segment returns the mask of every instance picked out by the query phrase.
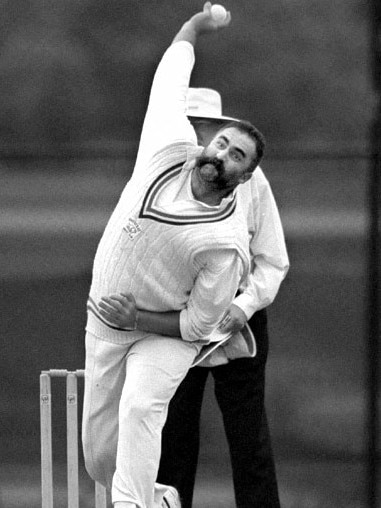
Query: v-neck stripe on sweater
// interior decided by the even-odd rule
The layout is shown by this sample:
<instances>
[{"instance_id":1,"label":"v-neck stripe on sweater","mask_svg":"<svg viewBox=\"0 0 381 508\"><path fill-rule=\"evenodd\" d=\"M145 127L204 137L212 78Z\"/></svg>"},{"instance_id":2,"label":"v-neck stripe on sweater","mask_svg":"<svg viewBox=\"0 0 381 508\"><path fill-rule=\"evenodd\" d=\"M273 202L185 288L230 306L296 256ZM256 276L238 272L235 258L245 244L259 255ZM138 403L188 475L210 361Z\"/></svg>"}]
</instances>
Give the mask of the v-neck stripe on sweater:
<instances>
[{"instance_id":1,"label":"v-neck stripe on sweater","mask_svg":"<svg viewBox=\"0 0 381 508\"><path fill-rule=\"evenodd\" d=\"M139 215L139 218L144 218L151 219L156 221L178 226L185 225L217 222L227 218L235 211L236 205L236 196L221 209L215 210L212 209L209 213L204 210L202 214L188 214L172 213L163 210L163 208L157 206L157 202L161 192L172 180L177 178L181 172L184 162L171 167L158 176L149 187L145 195Z\"/></svg>"}]
</instances>

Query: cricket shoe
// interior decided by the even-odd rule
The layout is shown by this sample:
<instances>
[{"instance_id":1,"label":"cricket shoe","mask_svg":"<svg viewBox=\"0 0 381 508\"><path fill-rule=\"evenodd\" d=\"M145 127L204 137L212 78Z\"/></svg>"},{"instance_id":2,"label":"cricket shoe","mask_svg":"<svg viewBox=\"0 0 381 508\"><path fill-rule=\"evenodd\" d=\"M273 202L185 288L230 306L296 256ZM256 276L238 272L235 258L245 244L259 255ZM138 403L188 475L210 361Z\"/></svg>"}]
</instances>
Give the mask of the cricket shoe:
<instances>
[{"instance_id":1,"label":"cricket shoe","mask_svg":"<svg viewBox=\"0 0 381 508\"><path fill-rule=\"evenodd\" d=\"M170 486L169 486L166 491L163 497L162 505L162 508L181 508L181 504L179 495L177 491L174 487Z\"/></svg>"}]
</instances>

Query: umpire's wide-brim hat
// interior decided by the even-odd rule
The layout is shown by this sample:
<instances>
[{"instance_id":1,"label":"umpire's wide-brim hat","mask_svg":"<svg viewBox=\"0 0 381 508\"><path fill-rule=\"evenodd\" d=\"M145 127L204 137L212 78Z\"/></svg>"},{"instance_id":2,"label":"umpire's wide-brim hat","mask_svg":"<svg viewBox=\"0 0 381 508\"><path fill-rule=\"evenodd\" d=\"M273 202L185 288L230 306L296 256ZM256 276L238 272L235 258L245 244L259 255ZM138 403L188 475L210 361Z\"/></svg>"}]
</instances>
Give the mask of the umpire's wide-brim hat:
<instances>
[{"instance_id":1,"label":"umpire's wide-brim hat","mask_svg":"<svg viewBox=\"0 0 381 508\"><path fill-rule=\"evenodd\" d=\"M222 102L220 94L216 90L208 88L193 88L189 87L186 102L186 113L188 117L197 119L198 118L217 122L219 123L238 122L239 119L222 115Z\"/></svg>"}]
</instances>

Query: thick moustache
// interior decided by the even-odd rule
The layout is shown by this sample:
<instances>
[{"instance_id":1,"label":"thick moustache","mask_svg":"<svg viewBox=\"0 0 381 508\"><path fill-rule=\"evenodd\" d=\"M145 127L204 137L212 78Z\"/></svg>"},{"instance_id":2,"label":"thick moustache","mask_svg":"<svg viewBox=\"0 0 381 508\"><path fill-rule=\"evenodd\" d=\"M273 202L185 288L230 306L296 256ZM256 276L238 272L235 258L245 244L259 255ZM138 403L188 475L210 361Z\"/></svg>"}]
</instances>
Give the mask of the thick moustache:
<instances>
[{"instance_id":1,"label":"thick moustache","mask_svg":"<svg viewBox=\"0 0 381 508\"><path fill-rule=\"evenodd\" d=\"M205 165L211 165L215 167L215 168L218 172L219 173L223 171L224 167L223 161L215 157L214 158L206 157L200 157L198 163L200 167L204 166Z\"/></svg>"}]
</instances>

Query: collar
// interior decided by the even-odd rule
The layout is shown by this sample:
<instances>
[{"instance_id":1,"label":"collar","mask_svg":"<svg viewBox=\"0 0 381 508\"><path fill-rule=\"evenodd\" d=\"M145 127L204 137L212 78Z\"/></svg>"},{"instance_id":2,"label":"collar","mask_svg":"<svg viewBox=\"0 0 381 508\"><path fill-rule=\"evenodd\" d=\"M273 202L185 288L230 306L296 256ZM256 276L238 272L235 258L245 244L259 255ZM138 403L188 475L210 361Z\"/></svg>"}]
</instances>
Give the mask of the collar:
<instances>
[{"instance_id":1,"label":"collar","mask_svg":"<svg viewBox=\"0 0 381 508\"><path fill-rule=\"evenodd\" d=\"M141 218L146 218L169 224L180 225L216 222L223 220L230 216L234 212L236 205L235 194L223 199L221 203L217 206L210 206L195 199L192 194L190 186L191 176L191 171L183 169L186 164L179 163L173 166L162 173L155 179L147 190L145 194L139 216ZM183 213L176 210L163 209L159 203L162 190L173 182L177 181L182 173L185 176L187 188L191 194L189 199L196 205L193 210L184 209Z\"/></svg>"}]
</instances>

